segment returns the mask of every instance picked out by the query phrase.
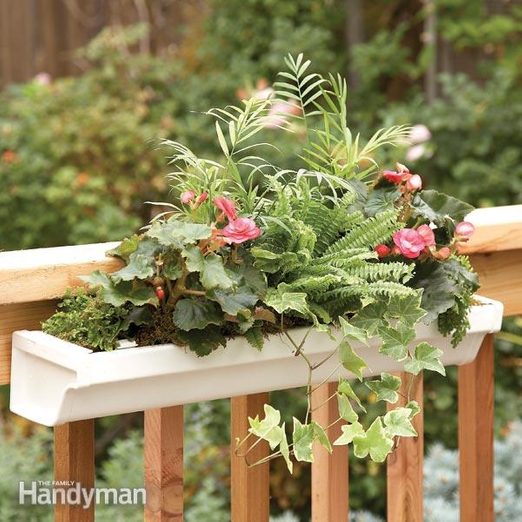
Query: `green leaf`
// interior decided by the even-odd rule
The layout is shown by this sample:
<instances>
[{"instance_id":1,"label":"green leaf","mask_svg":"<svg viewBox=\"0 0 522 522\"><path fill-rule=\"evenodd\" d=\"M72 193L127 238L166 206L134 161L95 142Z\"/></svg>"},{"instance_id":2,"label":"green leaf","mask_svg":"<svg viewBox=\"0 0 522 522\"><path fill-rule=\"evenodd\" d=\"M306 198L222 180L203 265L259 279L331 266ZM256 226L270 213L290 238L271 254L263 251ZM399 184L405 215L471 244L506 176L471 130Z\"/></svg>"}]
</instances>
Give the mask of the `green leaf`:
<instances>
[{"instance_id":1,"label":"green leaf","mask_svg":"<svg viewBox=\"0 0 522 522\"><path fill-rule=\"evenodd\" d=\"M130 257L127 265L118 271L111 274L113 279L116 281L131 281L134 279L146 279L152 277L154 274L154 258L150 258L140 254L133 253Z\"/></svg>"},{"instance_id":2,"label":"green leaf","mask_svg":"<svg viewBox=\"0 0 522 522\"><path fill-rule=\"evenodd\" d=\"M208 239L211 235L211 228L207 225L183 222L174 218L164 222L156 221L146 233L148 237L156 238L163 246L172 246L180 249L189 244L192 244L202 239Z\"/></svg>"},{"instance_id":3,"label":"green leaf","mask_svg":"<svg viewBox=\"0 0 522 522\"><path fill-rule=\"evenodd\" d=\"M369 304L358 312L351 321L351 324L367 332L368 337L376 334L379 327L383 326L383 324L387 324L384 318L387 308L387 303L383 301L377 301Z\"/></svg>"},{"instance_id":4,"label":"green leaf","mask_svg":"<svg viewBox=\"0 0 522 522\"><path fill-rule=\"evenodd\" d=\"M395 202L397 201L401 194L399 189L395 187L389 188L378 188L371 191L364 208L365 214L370 217L374 216L379 213L393 207Z\"/></svg>"},{"instance_id":5,"label":"green leaf","mask_svg":"<svg viewBox=\"0 0 522 522\"><path fill-rule=\"evenodd\" d=\"M345 318L341 317L339 319L343 336L356 340L364 344L367 344L367 336L366 331L358 327L351 324Z\"/></svg>"},{"instance_id":6,"label":"green leaf","mask_svg":"<svg viewBox=\"0 0 522 522\"><path fill-rule=\"evenodd\" d=\"M351 403L348 397L344 394L338 393L337 395L339 416L344 420L348 422L353 423L358 420L358 415L353 408Z\"/></svg>"},{"instance_id":7,"label":"green leaf","mask_svg":"<svg viewBox=\"0 0 522 522\"><path fill-rule=\"evenodd\" d=\"M444 263L440 263L435 261L427 261L417 266L415 275L412 284L415 287L423 290L421 306L427 313L423 320L428 324L436 320L438 316L453 307L456 301L456 296L459 292L459 287L444 267Z\"/></svg>"},{"instance_id":8,"label":"green leaf","mask_svg":"<svg viewBox=\"0 0 522 522\"><path fill-rule=\"evenodd\" d=\"M248 418L250 426L248 431L254 435L268 442L273 451L280 443L284 436L286 440L286 435L279 425L281 418L280 412L269 405L265 403L264 408L265 417L261 420L259 420L259 416L252 418Z\"/></svg>"},{"instance_id":9,"label":"green leaf","mask_svg":"<svg viewBox=\"0 0 522 522\"><path fill-rule=\"evenodd\" d=\"M443 352L439 349L426 342L423 342L417 345L413 358L406 362L404 366L405 371L416 375L421 371L425 369L426 370L434 371L442 375L446 375L445 369L441 362L440 357Z\"/></svg>"},{"instance_id":10,"label":"green leaf","mask_svg":"<svg viewBox=\"0 0 522 522\"><path fill-rule=\"evenodd\" d=\"M367 367L365 362L351 347L346 341L340 343L338 348L339 352L339 357L340 361L344 367L355 375L356 375L359 380L363 380L363 374L362 370Z\"/></svg>"},{"instance_id":11,"label":"green leaf","mask_svg":"<svg viewBox=\"0 0 522 522\"><path fill-rule=\"evenodd\" d=\"M400 323L395 327L381 327L379 330L379 335L382 339L383 343L379 351L384 354L398 361L404 360L408 355L408 345L415 337L415 329L405 323Z\"/></svg>"},{"instance_id":12,"label":"green leaf","mask_svg":"<svg viewBox=\"0 0 522 522\"><path fill-rule=\"evenodd\" d=\"M203 270L204 262L204 257L199 247L195 245L188 245L182 252L182 254L185 258L187 268L189 272L199 272Z\"/></svg>"},{"instance_id":13,"label":"green leaf","mask_svg":"<svg viewBox=\"0 0 522 522\"><path fill-rule=\"evenodd\" d=\"M411 422L411 408L400 407L389 411L384 417L384 422L388 435L392 437L394 436L411 437L417 436L417 433Z\"/></svg>"},{"instance_id":14,"label":"green leaf","mask_svg":"<svg viewBox=\"0 0 522 522\"><path fill-rule=\"evenodd\" d=\"M112 256L119 257L127 262L131 254L136 251L140 242L140 236L134 235L129 238L125 238L117 247L107 252L107 255Z\"/></svg>"},{"instance_id":15,"label":"green leaf","mask_svg":"<svg viewBox=\"0 0 522 522\"><path fill-rule=\"evenodd\" d=\"M426 311L421 308L422 291L418 291L417 295L410 295L400 298L391 299L387 307L386 316L388 319L395 318L413 327L420 319L426 315Z\"/></svg>"},{"instance_id":16,"label":"green leaf","mask_svg":"<svg viewBox=\"0 0 522 522\"><path fill-rule=\"evenodd\" d=\"M352 443L354 437L364 435L364 430L361 424L357 421L348 425L346 424L341 426L342 434L339 438L334 441L333 445L346 445Z\"/></svg>"},{"instance_id":17,"label":"green leaf","mask_svg":"<svg viewBox=\"0 0 522 522\"><path fill-rule=\"evenodd\" d=\"M279 289L269 288L264 300L265 304L275 309L280 314L290 310L298 312L306 316L310 314L306 298L307 298L307 294L303 292L289 292Z\"/></svg>"},{"instance_id":18,"label":"green leaf","mask_svg":"<svg viewBox=\"0 0 522 522\"><path fill-rule=\"evenodd\" d=\"M194 329L203 329L211 324L220 325L223 323L223 314L216 303L200 299L190 298L178 300L173 315L173 319L176 326L182 330L188 331Z\"/></svg>"},{"instance_id":19,"label":"green leaf","mask_svg":"<svg viewBox=\"0 0 522 522\"><path fill-rule=\"evenodd\" d=\"M230 155L227 143L225 137L221 128L218 121L216 121L215 124L216 132L220 146L223 152L226 157L229 157Z\"/></svg>"},{"instance_id":20,"label":"green leaf","mask_svg":"<svg viewBox=\"0 0 522 522\"><path fill-rule=\"evenodd\" d=\"M246 339L250 345L259 351L261 351L263 347L264 343L263 330L259 327L252 327L244 333Z\"/></svg>"},{"instance_id":21,"label":"green leaf","mask_svg":"<svg viewBox=\"0 0 522 522\"><path fill-rule=\"evenodd\" d=\"M369 429L363 434L354 435L353 440L354 454L359 458L364 458L369 454L372 460L376 462L383 462L391 451L393 447L393 439L388 436L384 428L380 417L378 417L371 425Z\"/></svg>"},{"instance_id":22,"label":"green leaf","mask_svg":"<svg viewBox=\"0 0 522 522\"><path fill-rule=\"evenodd\" d=\"M416 215L420 215L426 219L439 225L443 225L448 217L457 222L461 221L475 208L470 205L459 200L451 196L432 190L425 190L414 197L413 205Z\"/></svg>"},{"instance_id":23,"label":"green leaf","mask_svg":"<svg viewBox=\"0 0 522 522\"><path fill-rule=\"evenodd\" d=\"M217 287L219 288L226 289L230 288L234 286L234 281L227 273L224 266L222 257L215 254L211 254L204 258L203 266L201 270L200 277L201 283L206 290L211 290Z\"/></svg>"},{"instance_id":24,"label":"green leaf","mask_svg":"<svg viewBox=\"0 0 522 522\"><path fill-rule=\"evenodd\" d=\"M157 306L158 300L152 287L139 283L129 281L115 282L107 274L96 271L88 276L81 276L80 278L88 283L94 288L99 288L102 299L107 303L117 307L122 306L126 303L131 303L137 306L141 306L147 304L151 304Z\"/></svg>"},{"instance_id":25,"label":"green leaf","mask_svg":"<svg viewBox=\"0 0 522 522\"><path fill-rule=\"evenodd\" d=\"M248 318L252 315L253 309L258 300L258 296L252 292L249 288L242 286L232 291L228 291L220 289L215 289L208 294L209 298L218 302L225 313L234 316L241 315Z\"/></svg>"},{"instance_id":26,"label":"green leaf","mask_svg":"<svg viewBox=\"0 0 522 522\"><path fill-rule=\"evenodd\" d=\"M311 424L303 425L298 419L294 417L293 442L293 447L294 455L297 461L313 462L314 460L312 448L315 433L314 426Z\"/></svg>"},{"instance_id":27,"label":"green leaf","mask_svg":"<svg viewBox=\"0 0 522 522\"><path fill-rule=\"evenodd\" d=\"M285 426L284 422L281 427L282 433L283 434L280 443L279 449L287 465L288 470L292 475L293 471L293 463L290 458L289 446L287 440Z\"/></svg>"},{"instance_id":28,"label":"green leaf","mask_svg":"<svg viewBox=\"0 0 522 522\"><path fill-rule=\"evenodd\" d=\"M410 409L410 418L411 418L415 417L419 412L420 414L421 409L417 401L412 400L407 403L405 407L409 409Z\"/></svg>"},{"instance_id":29,"label":"green leaf","mask_svg":"<svg viewBox=\"0 0 522 522\"><path fill-rule=\"evenodd\" d=\"M399 397L397 392L400 388L401 382L400 378L387 373L381 373L381 380L366 381L366 386L376 394L377 400L381 400L390 403L396 403Z\"/></svg>"},{"instance_id":30,"label":"green leaf","mask_svg":"<svg viewBox=\"0 0 522 522\"><path fill-rule=\"evenodd\" d=\"M226 347L226 340L221 331L220 327L213 325L209 325L200 330L196 329L188 331L180 331L176 333L179 340L189 345L190 350L194 352L199 356L206 356L221 346Z\"/></svg>"},{"instance_id":31,"label":"green leaf","mask_svg":"<svg viewBox=\"0 0 522 522\"><path fill-rule=\"evenodd\" d=\"M287 271L299 266L303 262L304 258L296 253L292 252L275 253L261 248L262 247L252 247L251 252L255 258L254 266L266 273L275 273L283 269Z\"/></svg>"},{"instance_id":32,"label":"green leaf","mask_svg":"<svg viewBox=\"0 0 522 522\"><path fill-rule=\"evenodd\" d=\"M330 453L332 453L333 449L329 439L324 428L316 422L312 420L311 425L313 426L314 436L314 440L316 440Z\"/></svg>"},{"instance_id":33,"label":"green leaf","mask_svg":"<svg viewBox=\"0 0 522 522\"><path fill-rule=\"evenodd\" d=\"M362 411L366 412L366 409L362 405L359 398L353 389L350 383L347 379L341 378L338 385L338 390L337 390L339 394L345 395L349 398L355 401L356 403Z\"/></svg>"}]
</instances>

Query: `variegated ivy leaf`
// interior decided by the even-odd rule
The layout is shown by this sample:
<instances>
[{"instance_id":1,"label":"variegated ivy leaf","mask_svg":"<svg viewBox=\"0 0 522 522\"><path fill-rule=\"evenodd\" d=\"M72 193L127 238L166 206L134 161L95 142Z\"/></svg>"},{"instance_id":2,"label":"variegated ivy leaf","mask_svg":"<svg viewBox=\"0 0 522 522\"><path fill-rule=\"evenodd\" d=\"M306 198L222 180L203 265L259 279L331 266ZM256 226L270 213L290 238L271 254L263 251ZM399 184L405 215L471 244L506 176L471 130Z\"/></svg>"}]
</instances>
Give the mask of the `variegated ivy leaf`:
<instances>
[{"instance_id":1,"label":"variegated ivy leaf","mask_svg":"<svg viewBox=\"0 0 522 522\"><path fill-rule=\"evenodd\" d=\"M289 447L286 435L285 426L284 422L281 427L282 433L283 435L280 442L279 449L286 463L288 469L291 474L293 473L293 463L290 457Z\"/></svg>"},{"instance_id":2,"label":"variegated ivy leaf","mask_svg":"<svg viewBox=\"0 0 522 522\"><path fill-rule=\"evenodd\" d=\"M347 379L343 378L339 380L338 389L338 394L345 395L349 398L355 401L356 403L362 411L366 412L366 410L361 403L359 398L355 392Z\"/></svg>"},{"instance_id":3,"label":"variegated ivy leaf","mask_svg":"<svg viewBox=\"0 0 522 522\"><path fill-rule=\"evenodd\" d=\"M422 291L419 290L415 295L411 295L400 298L390 300L386 310L386 317L389 318L397 319L413 327L421 318L425 316L427 312L421 308Z\"/></svg>"},{"instance_id":4,"label":"variegated ivy leaf","mask_svg":"<svg viewBox=\"0 0 522 522\"><path fill-rule=\"evenodd\" d=\"M364 435L364 430L361 424L357 420L351 424L346 424L341 426L342 434L339 438L334 441L333 445L346 445L352 443L354 437L360 435Z\"/></svg>"},{"instance_id":5,"label":"variegated ivy leaf","mask_svg":"<svg viewBox=\"0 0 522 522\"><path fill-rule=\"evenodd\" d=\"M250 425L249 432L258 437L268 442L270 446L271 450L273 450L280 444L283 437L287 439L284 431L279 425L281 418L280 412L268 404L264 404L264 410L265 416L261 421L258 415L254 418L249 417L248 420Z\"/></svg>"},{"instance_id":6,"label":"variegated ivy leaf","mask_svg":"<svg viewBox=\"0 0 522 522\"><path fill-rule=\"evenodd\" d=\"M314 426L311 424L303 425L298 419L294 417L293 442L293 449L294 455L297 461L314 462L312 447L314 440Z\"/></svg>"},{"instance_id":7,"label":"variegated ivy leaf","mask_svg":"<svg viewBox=\"0 0 522 522\"><path fill-rule=\"evenodd\" d=\"M363 376L363 369L368 367L365 362L351 347L345 340L339 344L338 350L339 352L339 358L344 368L351 372L362 382Z\"/></svg>"},{"instance_id":8,"label":"variegated ivy leaf","mask_svg":"<svg viewBox=\"0 0 522 522\"><path fill-rule=\"evenodd\" d=\"M354 454L359 458L364 458L369 454L372 460L376 462L383 462L391 451L393 447L393 438L389 436L383 426L381 418L379 417L375 419L375 420L364 434L358 434L353 437Z\"/></svg>"},{"instance_id":9,"label":"variegated ivy leaf","mask_svg":"<svg viewBox=\"0 0 522 522\"><path fill-rule=\"evenodd\" d=\"M330 441L328 437L324 428L316 422L312 420L311 424L313 427L314 436L314 440L316 440L330 453L332 453L333 449Z\"/></svg>"},{"instance_id":10,"label":"variegated ivy leaf","mask_svg":"<svg viewBox=\"0 0 522 522\"><path fill-rule=\"evenodd\" d=\"M446 375L445 369L440 359L443 352L439 349L426 342L421 342L416 348L412 359L407 361L404 366L405 371L416 375L423 370L428 370L437 372L442 375Z\"/></svg>"},{"instance_id":11,"label":"variegated ivy leaf","mask_svg":"<svg viewBox=\"0 0 522 522\"><path fill-rule=\"evenodd\" d=\"M346 395L338 393L337 395L339 416L344 420L348 422L353 423L358 420L358 415L353 408L349 398Z\"/></svg>"},{"instance_id":12,"label":"variegated ivy leaf","mask_svg":"<svg viewBox=\"0 0 522 522\"><path fill-rule=\"evenodd\" d=\"M366 386L376 394L377 399L391 403L396 403L399 397L397 391L399 390L401 383L401 379L393 375L386 373L381 373L381 377L380 380L374 380L365 382Z\"/></svg>"},{"instance_id":13,"label":"variegated ivy leaf","mask_svg":"<svg viewBox=\"0 0 522 522\"><path fill-rule=\"evenodd\" d=\"M367 335L366 331L352 324L342 317L338 320L340 321L341 329L342 333L345 338L349 338L360 342L367 345Z\"/></svg>"},{"instance_id":14,"label":"variegated ivy leaf","mask_svg":"<svg viewBox=\"0 0 522 522\"><path fill-rule=\"evenodd\" d=\"M411 422L411 417L412 409L405 407L400 407L389 411L384 417L385 428L388 435L392 437L394 436L411 437L417 436L417 433Z\"/></svg>"},{"instance_id":15,"label":"variegated ivy leaf","mask_svg":"<svg viewBox=\"0 0 522 522\"><path fill-rule=\"evenodd\" d=\"M410 417L411 418L415 417L419 412L420 414L421 409L417 401L412 400L407 403L405 407L409 409L410 409L411 412Z\"/></svg>"},{"instance_id":16,"label":"variegated ivy leaf","mask_svg":"<svg viewBox=\"0 0 522 522\"><path fill-rule=\"evenodd\" d=\"M411 327L400 322L396 327L383 327L379 328L379 335L382 339L383 343L379 351L384 354L398 361L403 361L408 355L408 346L415 336L415 330Z\"/></svg>"},{"instance_id":17,"label":"variegated ivy leaf","mask_svg":"<svg viewBox=\"0 0 522 522\"><path fill-rule=\"evenodd\" d=\"M367 332L367 336L370 337L376 334L378 329L388 323L385 319L385 315L387 308L387 303L382 301L374 301L366 306L357 313L350 322L353 325Z\"/></svg>"},{"instance_id":18,"label":"variegated ivy leaf","mask_svg":"<svg viewBox=\"0 0 522 522\"><path fill-rule=\"evenodd\" d=\"M160 244L177 248L182 248L187 245L192 244L202 239L208 239L211 235L211 228L206 225L194 223L188 223L172 218L165 222L156 221L146 233L148 237L156 238Z\"/></svg>"},{"instance_id":19,"label":"variegated ivy leaf","mask_svg":"<svg viewBox=\"0 0 522 522\"><path fill-rule=\"evenodd\" d=\"M264 302L281 314L289 310L296 311L306 316L310 314L310 313L306 299L308 295L304 292L288 292L278 288L277 289L269 288L265 297Z\"/></svg>"}]
</instances>

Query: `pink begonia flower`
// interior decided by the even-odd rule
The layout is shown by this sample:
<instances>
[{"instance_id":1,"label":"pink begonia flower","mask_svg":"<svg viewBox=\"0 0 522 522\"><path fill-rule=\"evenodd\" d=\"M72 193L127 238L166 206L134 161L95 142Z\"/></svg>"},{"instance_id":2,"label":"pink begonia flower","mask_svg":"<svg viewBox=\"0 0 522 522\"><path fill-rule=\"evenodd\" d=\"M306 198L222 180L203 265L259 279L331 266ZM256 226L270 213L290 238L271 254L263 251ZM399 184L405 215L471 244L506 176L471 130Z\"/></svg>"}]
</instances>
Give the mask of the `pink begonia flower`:
<instances>
[{"instance_id":1,"label":"pink begonia flower","mask_svg":"<svg viewBox=\"0 0 522 522\"><path fill-rule=\"evenodd\" d=\"M225 214L230 221L237 219L237 213L234 202L231 200L222 196L219 196L214 199L214 205Z\"/></svg>"},{"instance_id":2,"label":"pink begonia flower","mask_svg":"<svg viewBox=\"0 0 522 522\"><path fill-rule=\"evenodd\" d=\"M473 224L469 222L465 221L461 221L463 222L458 223L456 227L456 234L459 236L468 238L474 234L475 228Z\"/></svg>"},{"instance_id":3,"label":"pink begonia flower","mask_svg":"<svg viewBox=\"0 0 522 522\"><path fill-rule=\"evenodd\" d=\"M426 150L425 146L421 144L417 144L409 148L406 153L406 160L410 162L414 162L416 161L425 155L426 151Z\"/></svg>"},{"instance_id":4,"label":"pink begonia flower","mask_svg":"<svg viewBox=\"0 0 522 522\"><path fill-rule=\"evenodd\" d=\"M426 246L431 246L435 245L435 236L433 230L427 225L425 224L420 226L416 229L417 233L421 236L424 241Z\"/></svg>"},{"instance_id":5,"label":"pink begonia flower","mask_svg":"<svg viewBox=\"0 0 522 522\"><path fill-rule=\"evenodd\" d=\"M374 247L374 250L377 254L379 258L381 258L385 257L390 254L391 248L384 244L379 244Z\"/></svg>"},{"instance_id":6,"label":"pink begonia flower","mask_svg":"<svg viewBox=\"0 0 522 522\"><path fill-rule=\"evenodd\" d=\"M405 228L398 231L393 234L393 240L403 256L410 259L416 259L424 249L426 244L423 238L415 229Z\"/></svg>"},{"instance_id":7,"label":"pink begonia flower","mask_svg":"<svg viewBox=\"0 0 522 522\"><path fill-rule=\"evenodd\" d=\"M249 240L255 239L261 235L261 229L257 227L253 219L244 217L231 221L228 225L222 229L223 236L228 243L242 243Z\"/></svg>"},{"instance_id":8,"label":"pink begonia flower","mask_svg":"<svg viewBox=\"0 0 522 522\"><path fill-rule=\"evenodd\" d=\"M416 191L421 189L422 187L422 179L419 175L415 174L413 175L407 179L406 184L406 188L410 191Z\"/></svg>"},{"instance_id":9,"label":"pink begonia flower","mask_svg":"<svg viewBox=\"0 0 522 522\"><path fill-rule=\"evenodd\" d=\"M190 190L191 191L183 191L185 192L181 193L180 198L181 203L186 204L187 204L192 201L195 196L195 192Z\"/></svg>"},{"instance_id":10,"label":"pink begonia flower","mask_svg":"<svg viewBox=\"0 0 522 522\"><path fill-rule=\"evenodd\" d=\"M399 184L402 182L404 174L403 172L399 172L387 170L383 171L383 175L386 180L390 182L395 184Z\"/></svg>"},{"instance_id":11,"label":"pink begonia flower","mask_svg":"<svg viewBox=\"0 0 522 522\"><path fill-rule=\"evenodd\" d=\"M417 124L412 127L410 131L409 137L411 144L417 144L425 142L431 139L432 135L429 129L425 125L421 124Z\"/></svg>"}]
</instances>

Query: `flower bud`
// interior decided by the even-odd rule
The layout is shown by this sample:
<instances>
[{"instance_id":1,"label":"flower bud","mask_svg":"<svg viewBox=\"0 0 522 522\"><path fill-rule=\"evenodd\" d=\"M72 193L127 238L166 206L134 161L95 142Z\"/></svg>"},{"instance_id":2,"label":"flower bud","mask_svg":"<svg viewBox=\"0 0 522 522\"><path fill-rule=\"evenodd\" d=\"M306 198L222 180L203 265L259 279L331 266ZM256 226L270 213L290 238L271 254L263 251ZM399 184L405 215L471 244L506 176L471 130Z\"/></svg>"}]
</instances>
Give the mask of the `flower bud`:
<instances>
[{"instance_id":1,"label":"flower bud","mask_svg":"<svg viewBox=\"0 0 522 522\"><path fill-rule=\"evenodd\" d=\"M389 255L391 250L387 245L383 244L379 244L375 246L374 250L377 254L380 259Z\"/></svg>"},{"instance_id":2,"label":"flower bud","mask_svg":"<svg viewBox=\"0 0 522 522\"><path fill-rule=\"evenodd\" d=\"M472 236L475 230L475 228L473 224L469 222L465 221L461 221L463 222L458 223L455 230L457 236L468 238Z\"/></svg>"},{"instance_id":3,"label":"flower bud","mask_svg":"<svg viewBox=\"0 0 522 522\"><path fill-rule=\"evenodd\" d=\"M422 187L422 179L419 175L415 174L410 177L406 182L406 186L407 190L412 191L416 191L421 189Z\"/></svg>"},{"instance_id":4,"label":"flower bud","mask_svg":"<svg viewBox=\"0 0 522 522\"><path fill-rule=\"evenodd\" d=\"M449 247L442 247L435 253L435 257L440 260L445 260L449 258L451 254L451 251Z\"/></svg>"},{"instance_id":5,"label":"flower bud","mask_svg":"<svg viewBox=\"0 0 522 522\"><path fill-rule=\"evenodd\" d=\"M195 192L193 191L184 191L180 196L180 200L182 204L187 204L191 202L195 196Z\"/></svg>"}]
</instances>

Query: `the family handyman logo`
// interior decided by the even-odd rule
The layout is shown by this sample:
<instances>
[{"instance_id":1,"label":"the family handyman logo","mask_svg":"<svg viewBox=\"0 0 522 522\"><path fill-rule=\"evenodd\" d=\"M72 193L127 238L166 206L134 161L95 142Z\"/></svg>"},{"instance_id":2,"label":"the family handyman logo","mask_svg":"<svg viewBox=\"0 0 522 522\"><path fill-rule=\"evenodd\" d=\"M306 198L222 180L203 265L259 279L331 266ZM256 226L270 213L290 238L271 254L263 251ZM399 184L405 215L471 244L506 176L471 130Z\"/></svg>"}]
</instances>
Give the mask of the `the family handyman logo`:
<instances>
[{"instance_id":1,"label":"the family handyman logo","mask_svg":"<svg viewBox=\"0 0 522 522\"><path fill-rule=\"evenodd\" d=\"M146 492L145 488L108 488L98 487L90 488L82 487L81 483L70 481L35 481L27 482L21 481L19 484L19 504L24 505L78 505L85 509L90 508L93 504L126 505L145 505L146 501Z\"/></svg>"}]
</instances>

